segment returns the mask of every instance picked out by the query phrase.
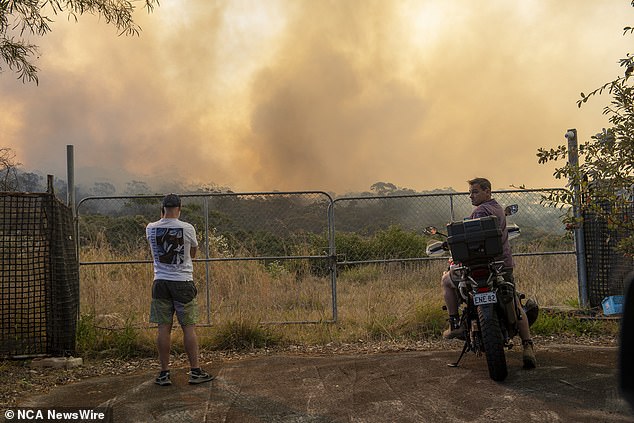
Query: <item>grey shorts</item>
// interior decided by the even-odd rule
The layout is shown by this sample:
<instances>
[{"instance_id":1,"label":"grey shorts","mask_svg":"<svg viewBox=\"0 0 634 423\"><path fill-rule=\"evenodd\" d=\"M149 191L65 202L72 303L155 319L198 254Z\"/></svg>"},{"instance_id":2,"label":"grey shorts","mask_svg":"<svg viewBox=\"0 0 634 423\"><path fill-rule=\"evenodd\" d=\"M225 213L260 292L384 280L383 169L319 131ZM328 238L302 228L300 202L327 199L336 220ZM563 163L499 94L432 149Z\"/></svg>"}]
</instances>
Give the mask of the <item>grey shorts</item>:
<instances>
[{"instance_id":1,"label":"grey shorts","mask_svg":"<svg viewBox=\"0 0 634 423\"><path fill-rule=\"evenodd\" d=\"M152 299L150 307L150 322L160 324L173 324L173 315L176 314L178 321L181 326L186 326L196 324L198 320L198 308L196 300L197 291L193 281L173 281L156 279L153 283L152 290Z\"/></svg>"}]
</instances>

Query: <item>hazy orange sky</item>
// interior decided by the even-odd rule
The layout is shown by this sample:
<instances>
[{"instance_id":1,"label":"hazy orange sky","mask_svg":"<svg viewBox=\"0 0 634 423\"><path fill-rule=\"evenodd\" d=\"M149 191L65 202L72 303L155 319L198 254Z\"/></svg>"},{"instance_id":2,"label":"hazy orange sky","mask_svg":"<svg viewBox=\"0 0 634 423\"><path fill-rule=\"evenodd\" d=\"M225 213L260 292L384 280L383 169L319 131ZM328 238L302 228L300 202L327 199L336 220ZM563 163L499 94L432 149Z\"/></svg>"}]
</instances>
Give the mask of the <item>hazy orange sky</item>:
<instances>
[{"instance_id":1,"label":"hazy orange sky","mask_svg":"<svg viewBox=\"0 0 634 423\"><path fill-rule=\"evenodd\" d=\"M154 187L171 178L186 183L212 183L238 191L325 190L339 194L366 190L378 180L419 191L447 187L464 190L467 178L489 176L496 190L522 185L532 188L562 186L552 177L553 167L537 164L536 149L563 144L567 128L577 128L582 141L608 125L601 111L611 98L604 95L577 109L578 93L590 91L622 73L616 61L630 51L632 36L623 36L623 27L634 24L634 11L629 0L484 0L476 2L469 0L275 0L259 1L163 0L151 15L139 9L134 16L143 29L140 37L118 37L115 29L91 16L80 17L78 24L58 15L51 34L34 41L41 46L39 85L22 83L9 71L0 74L0 146L13 148L24 168L66 178L66 144L75 145L76 183L89 186L95 181L109 181L123 189L130 179L144 180Z\"/></svg>"}]
</instances>

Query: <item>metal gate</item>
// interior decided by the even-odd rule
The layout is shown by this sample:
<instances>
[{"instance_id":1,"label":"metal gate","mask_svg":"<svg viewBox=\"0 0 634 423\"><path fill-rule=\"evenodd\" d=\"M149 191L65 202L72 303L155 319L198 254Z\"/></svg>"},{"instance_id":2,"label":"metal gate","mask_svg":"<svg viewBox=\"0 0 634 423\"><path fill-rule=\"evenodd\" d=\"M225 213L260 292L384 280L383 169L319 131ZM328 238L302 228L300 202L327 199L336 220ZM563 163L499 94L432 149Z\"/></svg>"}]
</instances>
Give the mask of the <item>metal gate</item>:
<instances>
[{"instance_id":1,"label":"metal gate","mask_svg":"<svg viewBox=\"0 0 634 423\"><path fill-rule=\"evenodd\" d=\"M339 273L356 266L398 262L426 265L435 261L442 268L441 260L426 257L424 252L428 237L421 232L424 227L432 225L442 228L446 223L468 216L472 209L467 192L333 198L324 191L304 192L234 193L183 194L182 220L192 223L197 230L202 256L195 260L195 275L199 288L199 302L204 304L205 324L211 325L220 315L238 319L245 315L256 316L261 323L296 323L335 322L338 317L337 285ZM87 197L76 206L83 283L91 294L84 301L84 309L102 318L127 319L131 314L144 321L150 295L149 288L152 278L151 261L144 231L148 222L158 220L162 196L129 196ZM503 205L519 204L519 212L508 220L521 226L522 236L513 243L513 251L519 265L540 272L536 289L559 290L558 277L549 273L555 268L563 269L567 277L576 279L574 244L561 222L562 209L544 206L540 199L548 190L494 191L493 196Z\"/></svg>"},{"instance_id":2,"label":"metal gate","mask_svg":"<svg viewBox=\"0 0 634 423\"><path fill-rule=\"evenodd\" d=\"M202 257L194 260L194 270L199 292L199 303L204 302L206 324L212 324L214 314L229 314L238 319L245 315L257 315L261 323L296 323L331 322L336 320L336 273L333 268L334 238L331 212L332 199L326 192L311 192L259 193L217 193L183 194L181 219L195 225ZM152 280L149 250L145 237L145 225L159 219L162 196L111 196L86 198L78 203L78 229L80 248L80 263L88 280L99 280L99 284L121 285L121 290L92 287L97 292L103 291L104 295L96 294L93 303L87 305L93 315L119 319L121 315L111 316L111 311L100 303L106 292L135 292L139 295L131 301L125 298L108 298L117 306L123 304L124 316L149 308L149 284ZM133 270L121 271L121 265L133 266ZM112 269L104 272L104 266Z\"/></svg>"}]
</instances>

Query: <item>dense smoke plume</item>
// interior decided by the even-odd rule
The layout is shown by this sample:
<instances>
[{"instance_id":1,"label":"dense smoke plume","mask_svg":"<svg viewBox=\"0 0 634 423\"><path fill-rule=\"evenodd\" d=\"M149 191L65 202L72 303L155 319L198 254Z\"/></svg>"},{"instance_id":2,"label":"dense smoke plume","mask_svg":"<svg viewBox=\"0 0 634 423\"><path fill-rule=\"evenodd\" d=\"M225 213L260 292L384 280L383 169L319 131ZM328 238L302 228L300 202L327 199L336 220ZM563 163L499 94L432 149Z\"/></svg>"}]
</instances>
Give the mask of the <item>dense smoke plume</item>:
<instances>
[{"instance_id":1,"label":"dense smoke plume","mask_svg":"<svg viewBox=\"0 0 634 423\"><path fill-rule=\"evenodd\" d=\"M616 60L627 52L629 38L620 35L634 11L628 2L561 1L533 0L519 3L497 0L483 2L419 0L391 1L273 1L269 2L188 0L165 2L151 14L136 13L143 30L139 38L117 37L114 29L88 15L75 24L58 15L51 35L41 40L40 85L24 85L7 72L0 75L2 146L13 148L26 168L65 176L65 145L74 144L78 184L112 180L121 190L129 180L145 180L160 190L171 182L225 185L237 191L321 189L338 193L367 190L373 182L384 181L419 190L448 187L464 190L464 181L475 176L490 176L495 188L557 186L563 183L552 178L552 168L536 164L536 148L561 144L566 129L575 126L586 139L607 124L600 110L610 99L599 99L579 110L575 103L581 91L588 91L615 77L620 71Z\"/></svg>"}]
</instances>

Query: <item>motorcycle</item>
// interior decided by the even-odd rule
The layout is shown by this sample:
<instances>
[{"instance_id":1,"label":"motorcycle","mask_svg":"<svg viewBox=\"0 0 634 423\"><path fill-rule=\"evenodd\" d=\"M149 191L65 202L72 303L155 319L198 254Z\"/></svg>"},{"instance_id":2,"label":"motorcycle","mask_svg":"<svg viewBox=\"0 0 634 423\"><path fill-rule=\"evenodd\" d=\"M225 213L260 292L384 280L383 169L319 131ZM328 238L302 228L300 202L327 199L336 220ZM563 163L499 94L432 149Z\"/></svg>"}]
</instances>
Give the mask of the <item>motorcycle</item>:
<instances>
[{"instance_id":1,"label":"motorcycle","mask_svg":"<svg viewBox=\"0 0 634 423\"><path fill-rule=\"evenodd\" d=\"M513 347L513 337L518 334L518 322L522 317L517 305L524 308L530 326L537 318L539 308L533 300L527 300L525 305L521 303L525 296L516 292L514 284L504 279L504 262L496 260L502 253L501 233L495 215L482 218L453 222L447 225L447 234L440 233L435 227L428 227L423 231L429 235L442 235L446 241L437 241L427 246L426 252L428 256L439 256L450 250L451 256L449 269L452 281L458 293L460 326L464 328L464 346L457 361L448 365L456 368L466 353L472 351L478 356L485 355L490 378L496 381L504 381L508 374L505 350ZM516 225L508 225L509 240L520 235L520 228ZM507 216L518 212L517 204L506 207L505 212Z\"/></svg>"}]
</instances>

